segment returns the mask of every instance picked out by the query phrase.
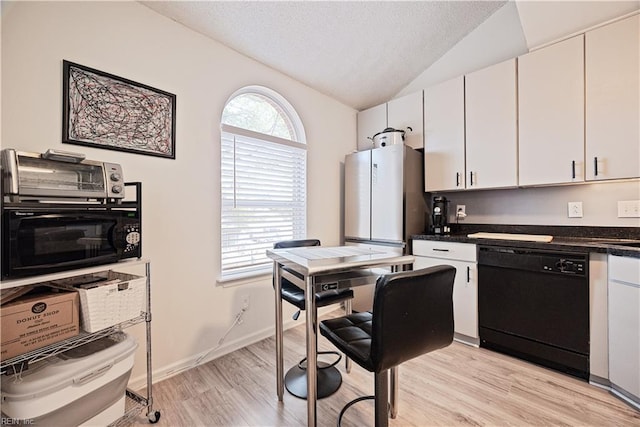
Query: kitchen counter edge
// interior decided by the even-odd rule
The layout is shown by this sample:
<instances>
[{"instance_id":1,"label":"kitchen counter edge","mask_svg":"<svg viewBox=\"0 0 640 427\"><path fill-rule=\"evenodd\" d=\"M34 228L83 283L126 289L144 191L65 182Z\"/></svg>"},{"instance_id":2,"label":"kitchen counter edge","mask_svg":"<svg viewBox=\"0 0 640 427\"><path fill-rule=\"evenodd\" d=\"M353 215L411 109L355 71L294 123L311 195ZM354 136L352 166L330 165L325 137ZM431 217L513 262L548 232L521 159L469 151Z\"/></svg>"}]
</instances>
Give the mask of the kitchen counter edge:
<instances>
[{"instance_id":1,"label":"kitchen counter edge","mask_svg":"<svg viewBox=\"0 0 640 427\"><path fill-rule=\"evenodd\" d=\"M477 238L472 238L464 234L438 235L420 234L411 236L412 240L422 240L439 241L453 243L464 243L491 246L504 246L535 249L574 251L604 253L611 255L640 258L640 248L636 247L628 247L619 245L609 239L605 242L598 242L598 238L566 237L556 237L550 242L542 242Z\"/></svg>"}]
</instances>

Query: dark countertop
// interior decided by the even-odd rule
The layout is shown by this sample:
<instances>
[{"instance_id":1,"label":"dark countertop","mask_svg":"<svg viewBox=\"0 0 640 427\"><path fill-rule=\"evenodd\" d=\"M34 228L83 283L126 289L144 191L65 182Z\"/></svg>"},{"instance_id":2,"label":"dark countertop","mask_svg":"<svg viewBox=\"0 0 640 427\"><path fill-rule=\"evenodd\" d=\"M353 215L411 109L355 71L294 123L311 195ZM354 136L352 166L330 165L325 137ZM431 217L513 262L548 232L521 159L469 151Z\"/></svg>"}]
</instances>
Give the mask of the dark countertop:
<instances>
[{"instance_id":1,"label":"dark countertop","mask_svg":"<svg viewBox=\"0 0 640 427\"><path fill-rule=\"evenodd\" d=\"M452 233L448 235L421 234L412 236L412 240L426 240L487 245L537 249L573 251L605 253L614 255L640 258L640 227L586 227L564 226L533 226L511 225L461 224L452 226ZM478 232L529 234L537 234L552 235L553 239L550 243L538 242L494 239L473 238L466 236ZM629 244L638 246L624 246Z\"/></svg>"}]
</instances>

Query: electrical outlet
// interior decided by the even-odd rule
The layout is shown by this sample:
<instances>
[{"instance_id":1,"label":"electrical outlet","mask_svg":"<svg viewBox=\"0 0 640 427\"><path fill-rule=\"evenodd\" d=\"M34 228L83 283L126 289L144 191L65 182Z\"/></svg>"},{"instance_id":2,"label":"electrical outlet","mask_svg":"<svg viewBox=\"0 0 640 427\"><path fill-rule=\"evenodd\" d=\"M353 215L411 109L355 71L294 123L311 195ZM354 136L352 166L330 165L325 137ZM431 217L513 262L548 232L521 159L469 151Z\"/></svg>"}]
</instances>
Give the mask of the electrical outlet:
<instances>
[{"instance_id":1,"label":"electrical outlet","mask_svg":"<svg viewBox=\"0 0 640 427\"><path fill-rule=\"evenodd\" d=\"M571 218L582 218L583 216L583 211L582 202L568 202L568 217Z\"/></svg>"},{"instance_id":2,"label":"electrical outlet","mask_svg":"<svg viewBox=\"0 0 640 427\"><path fill-rule=\"evenodd\" d=\"M466 205L457 205L456 208L456 217L459 218L465 218L466 216Z\"/></svg>"},{"instance_id":3,"label":"electrical outlet","mask_svg":"<svg viewBox=\"0 0 640 427\"><path fill-rule=\"evenodd\" d=\"M640 200L631 200L629 201L618 201L618 218L636 218L640 217Z\"/></svg>"}]
</instances>

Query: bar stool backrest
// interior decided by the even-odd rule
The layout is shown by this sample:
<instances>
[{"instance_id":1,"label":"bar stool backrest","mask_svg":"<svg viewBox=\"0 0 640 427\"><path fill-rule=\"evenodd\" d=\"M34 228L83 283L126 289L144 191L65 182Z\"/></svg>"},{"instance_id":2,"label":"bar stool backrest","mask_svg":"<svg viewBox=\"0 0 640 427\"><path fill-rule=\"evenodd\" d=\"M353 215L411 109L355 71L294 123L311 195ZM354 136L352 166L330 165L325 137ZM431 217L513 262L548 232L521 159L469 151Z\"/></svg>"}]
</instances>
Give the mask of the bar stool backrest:
<instances>
[{"instance_id":1,"label":"bar stool backrest","mask_svg":"<svg viewBox=\"0 0 640 427\"><path fill-rule=\"evenodd\" d=\"M372 323L370 360L375 372L379 373L420 355L448 346L453 341L454 327L452 293L456 270L453 266L442 265L426 269L383 275L378 279L374 296Z\"/></svg>"}]
</instances>

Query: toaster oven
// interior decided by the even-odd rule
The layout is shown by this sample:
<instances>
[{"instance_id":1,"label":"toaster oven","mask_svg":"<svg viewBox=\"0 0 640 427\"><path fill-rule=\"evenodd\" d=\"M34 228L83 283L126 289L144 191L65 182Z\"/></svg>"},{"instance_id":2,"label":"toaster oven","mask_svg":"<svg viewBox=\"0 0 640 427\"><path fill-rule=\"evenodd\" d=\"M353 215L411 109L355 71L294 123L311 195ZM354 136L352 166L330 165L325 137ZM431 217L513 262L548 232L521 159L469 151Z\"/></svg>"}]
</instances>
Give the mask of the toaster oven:
<instances>
[{"instance_id":1,"label":"toaster oven","mask_svg":"<svg viewBox=\"0 0 640 427\"><path fill-rule=\"evenodd\" d=\"M78 199L97 199L103 201L109 199L121 200L124 196L124 185L122 168L119 164L113 163L86 160L84 155L56 150L48 150L43 154L18 151L11 149L3 149L1 155L3 174L3 196L7 196L13 201L29 199L65 198Z\"/></svg>"}]
</instances>

